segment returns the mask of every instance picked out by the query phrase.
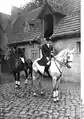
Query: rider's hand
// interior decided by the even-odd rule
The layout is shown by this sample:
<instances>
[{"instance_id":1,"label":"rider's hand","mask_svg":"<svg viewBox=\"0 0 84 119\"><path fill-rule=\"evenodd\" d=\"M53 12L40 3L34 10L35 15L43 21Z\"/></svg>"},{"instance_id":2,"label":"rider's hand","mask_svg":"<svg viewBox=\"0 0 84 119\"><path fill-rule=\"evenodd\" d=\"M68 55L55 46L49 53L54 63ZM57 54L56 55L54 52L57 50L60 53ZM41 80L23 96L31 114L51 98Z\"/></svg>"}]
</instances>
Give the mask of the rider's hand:
<instances>
[{"instance_id":1,"label":"rider's hand","mask_svg":"<svg viewBox=\"0 0 84 119\"><path fill-rule=\"evenodd\" d=\"M49 60L49 57L46 57L47 60Z\"/></svg>"},{"instance_id":2,"label":"rider's hand","mask_svg":"<svg viewBox=\"0 0 84 119\"><path fill-rule=\"evenodd\" d=\"M53 56L53 53L50 54Z\"/></svg>"},{"instance_id":3,"label":"rider's hand","mask_svg":"<svg viewBox=\"0 0 84 119\"><path fill-rule=\"evenodd\" d=\"M52 52L51 54L52 58L54 55Z\"/></svg>"}]
</instances>

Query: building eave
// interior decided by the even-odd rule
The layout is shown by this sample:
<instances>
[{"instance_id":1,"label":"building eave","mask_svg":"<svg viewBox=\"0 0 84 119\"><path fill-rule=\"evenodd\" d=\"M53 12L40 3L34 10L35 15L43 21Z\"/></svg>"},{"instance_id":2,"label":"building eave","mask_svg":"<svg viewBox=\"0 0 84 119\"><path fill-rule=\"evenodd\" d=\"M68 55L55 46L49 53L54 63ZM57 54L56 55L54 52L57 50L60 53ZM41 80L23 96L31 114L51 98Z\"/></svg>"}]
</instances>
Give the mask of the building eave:
<instances>
[{"instance_id":1,"label":"building eave","mask_svg":"<svg viewBox=\"0 0 84 119\"><path fill-rule=\"evenodd\" d=\"M6 44L9 46L15 46L18 45L16 46L21 45L25 45L29 44L32 45L34 43L40 44L41 42L39 40L33 39L29 39L31 40L25 40L21 41L13 42Z\"/></svg>"},{"instance_id":2,"label":"building eave","mask_svg":"<svg viewBox=\"0 0 84 119\"><path fill-rule=\"evenodd\" d=\"M79 37L79 39L81 35L80 31L76 31L78 32L71 32L66 34L54 35L55 36L51 37L52 41L56 41L64 39L72 38L76 38Z\"/></svg>"}]
</instances>

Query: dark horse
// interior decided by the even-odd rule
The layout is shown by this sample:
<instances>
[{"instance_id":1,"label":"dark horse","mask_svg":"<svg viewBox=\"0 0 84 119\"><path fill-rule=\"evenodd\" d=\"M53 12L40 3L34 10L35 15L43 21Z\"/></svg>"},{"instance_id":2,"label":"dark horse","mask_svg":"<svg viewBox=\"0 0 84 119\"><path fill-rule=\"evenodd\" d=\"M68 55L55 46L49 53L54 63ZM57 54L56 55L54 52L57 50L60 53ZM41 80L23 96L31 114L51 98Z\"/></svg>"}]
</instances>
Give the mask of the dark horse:
<instances>
[{"instance_id":1,"label":"dark horse","mask_svg":"<svg viewBox=\"0 0 84 119\"><path fill-rule=\"evenodd\" d=\"M27 84L28 78L28 76L31 76L31 81L32 79L32 62L33 64L32 60L28 59L26 59L24 54L25 52L25 50L21 48L13 49L15 48L9 48L5 56L5 59L9 67L10 68L13 75L15 79L15 85L16 89L18 87L20 87L20 72L23 71L24 71L26 76L25 83L26 84Z\"/></svg>"}]
</instances>

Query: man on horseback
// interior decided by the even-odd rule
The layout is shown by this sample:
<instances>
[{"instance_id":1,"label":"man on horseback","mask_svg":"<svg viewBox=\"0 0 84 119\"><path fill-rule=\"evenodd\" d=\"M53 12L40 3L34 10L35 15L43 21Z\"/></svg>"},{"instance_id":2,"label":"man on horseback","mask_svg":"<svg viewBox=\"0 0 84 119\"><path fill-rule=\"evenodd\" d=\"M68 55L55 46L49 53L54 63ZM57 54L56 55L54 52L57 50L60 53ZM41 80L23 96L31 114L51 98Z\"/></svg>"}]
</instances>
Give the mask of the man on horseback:
<instances>
[{"instance_id":1,"label":"man on horseback","mask_svg":"<svg viewBox=\"0 0 84 119\"><path fill-rule=\"evenodd\" d=\"M51 44L52 44L52 43L51 39L47 37L45 40L45 44L42 45L42 57L40 61L38 61L39 64L43 64L45 67L44 74L46 72L48 75L49 77L49 71L48 71L51 61L52 56L53 58L53 48Z\"/></svg>"}]
</instances>

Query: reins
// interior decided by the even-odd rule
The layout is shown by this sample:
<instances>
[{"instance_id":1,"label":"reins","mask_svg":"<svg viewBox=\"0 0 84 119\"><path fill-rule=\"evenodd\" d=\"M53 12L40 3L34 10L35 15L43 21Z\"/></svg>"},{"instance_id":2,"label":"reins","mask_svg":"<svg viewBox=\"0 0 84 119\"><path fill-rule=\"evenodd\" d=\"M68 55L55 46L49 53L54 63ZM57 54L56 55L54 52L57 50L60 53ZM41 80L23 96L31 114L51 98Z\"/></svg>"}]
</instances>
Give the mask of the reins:
<instances>
[{"instance_id":1,"label":"reins","mask_svg":"<svg viewBox=\"0 0 84 119\"><path fill-rule=\"evenodd\" d=\"M54 56L54 60L56 60L55 63L55 64L57 67L61 75L62 73L56 62L57 60Z\"/></svg>"},{"instance_id":2,"label":"reins","mask_svg":"<svg viewBox=\"0 0 84 119\"><path fill-rule=\"evenodd\" d=\"M57 67L60 73L62 74L62 73L56 62L57 61L60 65L67 66L66 63L62 62L58 60L54 57L55 64Z\"/></svg>"},{"instance_id":3,"label":"reins","mask_svg":"<svg viewBox=\"0 0 84 119\"><path fill-rule=\"evenodd\" d=\"M60 64L64 66L66 66L66 63L62 62L58 60L54 57L55 60Z\"/></svg>"}]
</instances>

